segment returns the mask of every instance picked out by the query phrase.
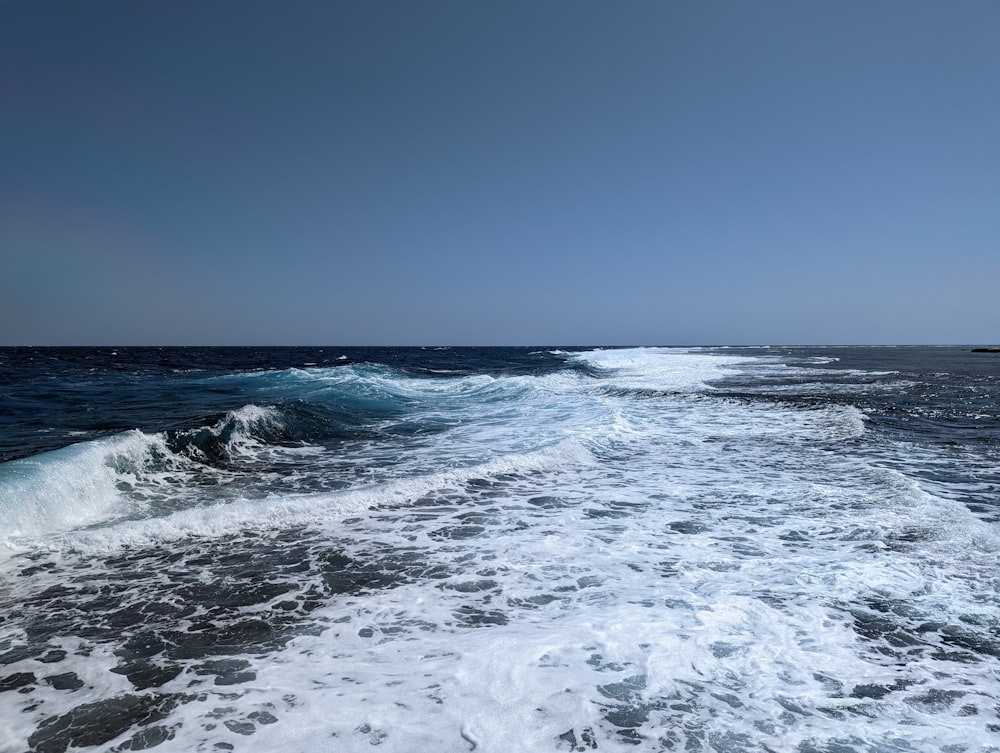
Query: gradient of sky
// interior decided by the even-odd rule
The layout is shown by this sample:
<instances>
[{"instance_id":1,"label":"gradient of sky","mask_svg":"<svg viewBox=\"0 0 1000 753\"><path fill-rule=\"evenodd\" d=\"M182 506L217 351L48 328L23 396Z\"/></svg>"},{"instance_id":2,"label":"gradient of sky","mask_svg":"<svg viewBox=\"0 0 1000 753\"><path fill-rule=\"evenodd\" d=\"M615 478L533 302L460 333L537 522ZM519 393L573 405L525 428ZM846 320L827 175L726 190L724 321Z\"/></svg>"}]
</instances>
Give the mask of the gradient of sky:
<instances>
[{"instance_id":1,"label":"gradient of sky","mask_svg":"<svg viewBox=\"0 0 1000 753\"><path fill-rule=\"evenodd\" d=\"M0 0L0 344L654 344L991 343L1000 341L1000 3L993 0L733 0L428 0L422 1Z\"/></svg>"}]
</instances>

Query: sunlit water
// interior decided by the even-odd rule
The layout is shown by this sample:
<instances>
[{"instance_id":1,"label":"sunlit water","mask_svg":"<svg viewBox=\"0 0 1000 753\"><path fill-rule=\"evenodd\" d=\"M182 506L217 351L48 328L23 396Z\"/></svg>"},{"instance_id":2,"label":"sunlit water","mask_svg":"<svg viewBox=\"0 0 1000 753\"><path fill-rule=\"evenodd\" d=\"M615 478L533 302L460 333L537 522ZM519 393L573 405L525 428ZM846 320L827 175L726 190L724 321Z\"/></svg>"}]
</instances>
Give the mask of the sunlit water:
<instances>
[{"instance_id":1,"label":"sunlit water","mask_svg":"<svg viewBox=\"0 0 1000 753\"><path fill-rule=\"evenodd\" d=\"M654 751L1000 751L1000 417L1000 358L959 349L483 350L377 352L328 350L176 353L0 351L6 383L4 463L0 464L0 750L62 751L68 749L195 751Z\"/></svg>"}]
</instances>

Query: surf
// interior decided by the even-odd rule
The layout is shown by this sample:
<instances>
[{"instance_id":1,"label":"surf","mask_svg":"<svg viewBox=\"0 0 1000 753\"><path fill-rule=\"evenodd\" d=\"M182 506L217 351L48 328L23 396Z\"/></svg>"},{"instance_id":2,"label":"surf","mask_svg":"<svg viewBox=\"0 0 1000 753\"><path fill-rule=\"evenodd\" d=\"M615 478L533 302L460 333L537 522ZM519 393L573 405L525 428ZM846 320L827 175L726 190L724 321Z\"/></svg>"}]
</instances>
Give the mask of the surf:
<instances>
[{"instance_id":1,"label":"surf","mask_svg":"<svg viewBox=\"0 0 1000 753\"><path fill-rule=\"evenodd\" d=\"M991 741L990 710L1000 695L994 674L997 530L988 517L991 444L938 445L902 418L927 376L870 352L634 348L518 352L516 368L503 366L495 353L436 351L409 364L363 363L233 371L186 380L183 389L204 388L206 409L170 427L134 429L0 465L0 490L13 527L0 579L4 609L14 616L0 632L1 680L32 691L8 695L18 712L0 740L12 747L68 746L70 729L89 729L102 747L156 745L160 750L314 748L318 734L342 750L571 750L820 750L835 746L846 751L977 749ZM934 405L943 414L965 403Z\"/></svg>"}]
</instances>

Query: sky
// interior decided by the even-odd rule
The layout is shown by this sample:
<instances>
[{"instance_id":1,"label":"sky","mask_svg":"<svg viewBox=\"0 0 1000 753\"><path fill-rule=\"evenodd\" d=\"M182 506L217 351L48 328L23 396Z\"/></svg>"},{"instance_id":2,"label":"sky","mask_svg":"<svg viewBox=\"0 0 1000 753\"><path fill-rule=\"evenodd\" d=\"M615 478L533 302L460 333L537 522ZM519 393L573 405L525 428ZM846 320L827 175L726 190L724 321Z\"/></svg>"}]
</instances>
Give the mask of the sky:
<instances>
[{"instance_id":1,"label":"sky","mask_svg":"<svg viewBox=\"0 0 1000 753\"><path fill-rule=\"evenodd\" d=\"M147 0L0 0L0 345L994 344L1000 341L1000 3L990 0L653 0L347 0Z\"/></svg>"}]
</instances>

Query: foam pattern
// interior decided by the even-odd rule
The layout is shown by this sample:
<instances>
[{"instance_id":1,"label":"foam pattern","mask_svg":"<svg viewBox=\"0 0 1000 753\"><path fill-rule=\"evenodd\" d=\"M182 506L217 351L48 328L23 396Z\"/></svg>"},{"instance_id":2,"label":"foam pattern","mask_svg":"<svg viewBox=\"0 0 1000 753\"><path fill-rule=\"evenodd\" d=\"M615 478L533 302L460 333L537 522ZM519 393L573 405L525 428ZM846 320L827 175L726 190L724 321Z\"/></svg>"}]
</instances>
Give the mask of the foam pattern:
<instances>
[{"instance_id":1,"label":"foam pattern","mask_svg":"<svg viewBox=\"0 0 1000 753\"><path fill-rule=\"evenodd\" d=\"M309 393L314 404L372 400L363 437L307 441L287 403L261 401L185 434L123 435L4 469L2 492L57 514L34 524L25 502L5 513L15 522L1 586L0 684L6 706L0 749L216 751L667 751L927 752L997 751L1000 639L997 527L967 505L968 482L921 479L914 468L949 458L924 447L920 459L867 428L867 415L848 398L815 404L786 401L786 386L761 399L778 364L763 358L638 348L564 355L568 364L587 367L543 376L411 378L383 367L292 371L250 377ZM839 376L849 397L892 374ZM156 502L164 488L178 493L179 503ZM817 375L802 373L806 391Z\"/></svg>"}]
</instances>

